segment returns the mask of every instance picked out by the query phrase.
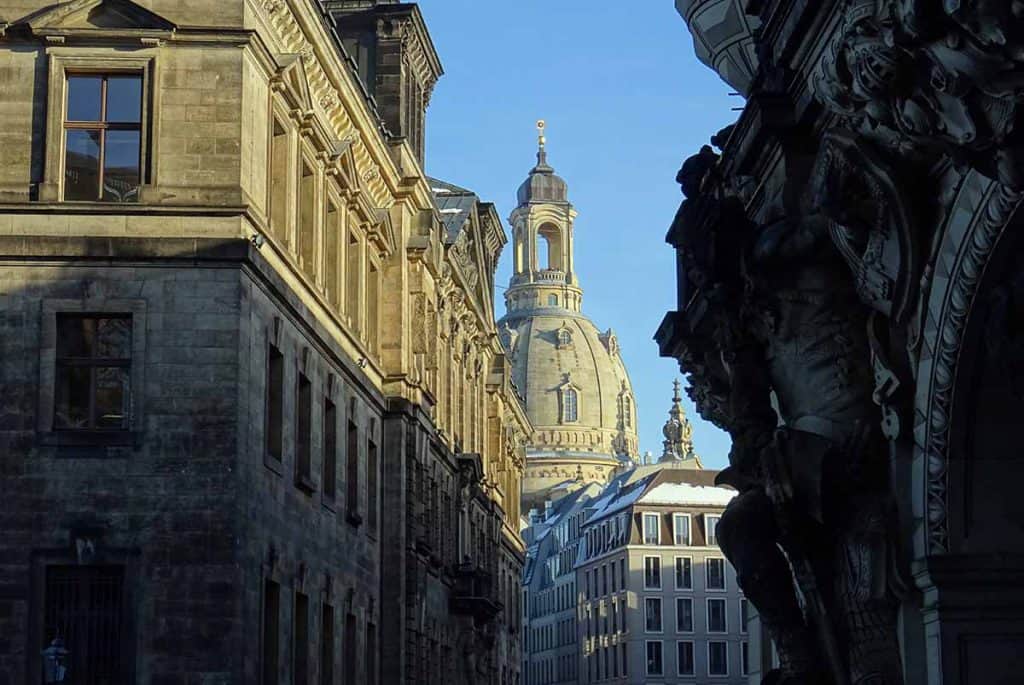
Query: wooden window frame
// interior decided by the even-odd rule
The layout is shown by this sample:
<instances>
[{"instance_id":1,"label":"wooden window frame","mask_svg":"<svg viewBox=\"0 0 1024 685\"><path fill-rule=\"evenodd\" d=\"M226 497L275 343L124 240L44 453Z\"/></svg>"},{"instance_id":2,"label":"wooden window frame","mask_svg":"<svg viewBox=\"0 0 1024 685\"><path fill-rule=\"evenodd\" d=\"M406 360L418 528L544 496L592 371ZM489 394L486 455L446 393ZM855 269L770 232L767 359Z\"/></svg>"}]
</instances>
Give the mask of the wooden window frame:
<instances>
[{"instance_id":1,"label":"wooden window frame","mask_svg":"<svg viewBox=\"0 0 1024 685\"><path fill-rule=\"evenodd\" d=\"M65 156L66 152L65 125L69 76L94 74L101 75L142 74L142 109L140 119L140 162L139 197L137 202L120 204L142 204L146 202L146 187L157 183L157 166L158 152L152 142L159 140L161 99L160 89L152 87L161 80L156 49L135 50L131 55L123 55L112 52L91 55L85 54L77 47L72 54L67 48L55 48L49 53L45 150L43 177L39 187L39 200L43 202L64 202ZM73 200L68 202L106 205L115 204L98 200L94 201Z\"/></svg>"},{"instance_id":2,"label":"wooden window frame","mask_svg":"<svg viewBox=\"0 0 1024 685\"><path fill-rule=\"evenodd\" d=\"M77 446L90 447L139 446L143 441L145 422L145 382L147 323L147 304L145 300L128 299L88 298L75 300L65 299L43 299L41 309L41 336L39 364L39 411L37 415L37 432L39 444L47 446ZM121 315L130 313L132 320L132 332L130 378L131 405L127 430L55 430L54 414L56 395L57 351L57 314ZM103 456L100 452L92 451L89 456Z\"/></svg>"}]
</instances>

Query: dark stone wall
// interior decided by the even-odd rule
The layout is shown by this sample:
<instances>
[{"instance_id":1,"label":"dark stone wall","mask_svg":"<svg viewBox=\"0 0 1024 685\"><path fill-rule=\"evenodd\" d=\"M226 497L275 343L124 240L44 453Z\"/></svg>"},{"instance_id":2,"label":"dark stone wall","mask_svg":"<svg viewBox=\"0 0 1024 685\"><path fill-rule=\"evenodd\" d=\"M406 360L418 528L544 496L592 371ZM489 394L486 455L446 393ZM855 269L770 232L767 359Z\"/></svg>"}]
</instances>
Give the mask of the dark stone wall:
<instances>
[{"instance_id":1,"label":"dark stone wall","mask_svg":"<svg viewBox=\"0 0 1024 685\"><path fill-rule=\"evenodd\" d=\"M122 261L91 265L42 265L24 261L5 264L0 273L0 532L0 684L38 682L45 570L50 564L124 564L129 620L124 638L136 682L170 685L260 682L262 587L267 576L281 584L279 659L282 680L290 675L294 592L309 596L310 681L318 675L321 604L334 606L334 673L342 674L345 614L357 616L356 674L362 683L367 676L367 628L379 630L379 534L368 526L367 449L375 440L384 462L379 399L292 293L252 254L254 261L203 265ZM39 428L48 384L44 318L70 304L86 311L134 306L136 334L144 333L142 352L132 363L143 367L143 382L133 389L136 431L127 445L61 445ZM285 361L285 450L281 465L267 464L263 439L266 341L269 330L277 330ZM301 359L313 384L312 491L295 486L293 432L296 375ZM333 506L322 497L322 407L328 385L338 413L337 499ZM345 427L353 402L359 439L361 525L345 519Z\"/></svg>"},{"instance_id":2,"label":"dark stone wall","mask_svg":"<svg viewBox=\"0 0 1024 685\"><path fill-rule=\"evenodd\" d=\"M0 272L0 415L0 561L0 683L37 682L42 632L43 581L47 564L124 563L132 624L124 638L135 652L135 674L138 681L165 684L188 682L188 674L237 673L240 569L236 564L234 507L238 448L236 426L239 287L237 268L198 269L97 266L55 266L25 263L5 265ZM135 316L135 329L145 326L145 356L132 362L145 366L145 382L133 391L143 402L135 419L136 445L46 445L48 435L37 432L41 412L40 387L44 302L78 302L85 311L117 306L118 299L145 303L144 321ZM76 549L75 539L90 545L93 551Z\"/></svg>"}]
</instances>

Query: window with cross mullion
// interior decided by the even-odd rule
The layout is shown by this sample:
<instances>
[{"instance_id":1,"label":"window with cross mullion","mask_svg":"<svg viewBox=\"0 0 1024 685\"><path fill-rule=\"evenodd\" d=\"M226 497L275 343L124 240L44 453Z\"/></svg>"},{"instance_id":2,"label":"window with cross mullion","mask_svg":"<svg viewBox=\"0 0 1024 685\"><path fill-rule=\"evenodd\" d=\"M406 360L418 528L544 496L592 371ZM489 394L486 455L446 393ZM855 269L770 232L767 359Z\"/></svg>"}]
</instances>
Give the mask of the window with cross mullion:
<instances>
[{"instance_id":1,"label":"window with cross mullion","mask_svg":"<svg viewBox=\"0 0 1024 685\"><path fill-rule=\"evenodd\" d=\"M138 200L142 164L143 78L141 73L82 73L67 75L67 97L64 121L65 138L64 153L64 200L72 201L134 202Z\"/></svg>"}]
</instances>

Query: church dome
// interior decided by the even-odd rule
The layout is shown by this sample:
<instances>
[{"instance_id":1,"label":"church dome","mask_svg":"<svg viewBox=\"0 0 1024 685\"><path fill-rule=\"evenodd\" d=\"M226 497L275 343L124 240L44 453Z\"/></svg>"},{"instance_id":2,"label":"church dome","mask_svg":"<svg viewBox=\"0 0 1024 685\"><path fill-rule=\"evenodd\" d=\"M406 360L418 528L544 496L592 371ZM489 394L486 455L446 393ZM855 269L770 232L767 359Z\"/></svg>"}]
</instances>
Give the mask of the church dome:
<instances>
[{"instance_id":1,"label":"church dome","mask_svg":"<svg viewBox=\"0 0 1024 685\"><path fill-rule=\"evenodd\" d=\"M560 203L567 202L568 192L567 183L560 177L554 173L554 169L547 164L542 150L538 156L538 164L531 171L528 177L519 188L517 198L520 205L532 202L547 202Z\"/></svg>"},{"instance_id":2,"label":"church dome","mask_svg":"<svg viewBox=\"0 0 1024 685\"><path fill-rule=\"evenodd\" d=\"M603 333L585 315L567 310L542 309L534 311L518 311L501 320L498 325L511 360L513 380L524 396L527 412L536 430L531 452L534 457L549 453L592 453L614 457L637 454L636 416L631 382L619 352L617 338L612 330Z\"/></svg>"},{"instance_id":3,"label":"church dome","mask_svg":"<svg viewBox=\"0 0 1024 685\"><path fill-rule=\"evenodd\" d=\"M576 278L574 224L578 213L568 200L567 185L547 163L543 122L539 122L538 161L518 193L519 204L510 217L513 237L513 274L505 294L506 314L497 326L512 367L512 379L525 402L534 431L526 447L526 466L522 491L525 510L568 483L606 483L618 469L638 456L637 413L632 387L613 330L602 332L582 311L583 290Z\"/></svg>"}]
</instances>

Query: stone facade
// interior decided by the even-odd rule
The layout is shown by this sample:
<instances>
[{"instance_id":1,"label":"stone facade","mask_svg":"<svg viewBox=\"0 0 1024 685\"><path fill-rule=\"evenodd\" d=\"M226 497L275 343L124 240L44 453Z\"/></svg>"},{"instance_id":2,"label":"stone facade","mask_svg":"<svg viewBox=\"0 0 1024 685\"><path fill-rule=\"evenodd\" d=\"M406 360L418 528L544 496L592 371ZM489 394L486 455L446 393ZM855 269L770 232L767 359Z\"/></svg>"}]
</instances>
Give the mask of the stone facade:
<instances>
[{"instance_id":1,"label":"stone facade","mask_svg":"<svg viewBox=\"0 0 1024 685\"><path fill-rule=\"evenodd\" d=\"M514 683L520 670L518 590L524 550L517 528L524 443L532 428L515 392L493 320L493 271L506 237L493 208L471 196L462 222L450 222L422 169L422 128L427 99L441 68L415 5L331 6L300 0L271 2L80 0L58 3L1 1L0 68L6 144L0 154L0 386L0 494L3 498L0 587L0 683L40 682L45 664L40 651L60 636L71 681L147 683ZM347 25L378 11L415 38L398 43L399 81L364 82L365 69L345 52ZM395 134L387 93L421 92Z\"/></svg>"},{"instance_id":2,"label":"stone facade","mask_svg":"<svg viewBox=\"0 0 1024 685\"><path fill-rule=\"evenodd\" d=\"M1023 17L1015 3L861 0L840 2L680 0L676 3L698 45L698 56L748 98L740 118L684 163L678 177L685 197L667 238L679 257L679 309L667 316L657 335L662 353L679 359L701 414L733 434L730 467L722 477L743 491L723 516L720 542L734 562L780 659L773 664L762 649L759 666L780 668L765 681L844 683L1014 682L1020 679L1022 538L1015 485L1022 472L1011 418L1022 403L1018 370L1021 287L1020 206L1024 175L1020 138Z\"/></svg>"}]
</instances>

